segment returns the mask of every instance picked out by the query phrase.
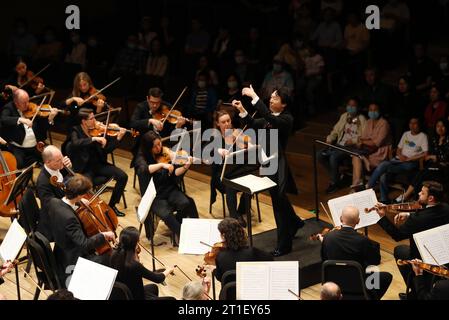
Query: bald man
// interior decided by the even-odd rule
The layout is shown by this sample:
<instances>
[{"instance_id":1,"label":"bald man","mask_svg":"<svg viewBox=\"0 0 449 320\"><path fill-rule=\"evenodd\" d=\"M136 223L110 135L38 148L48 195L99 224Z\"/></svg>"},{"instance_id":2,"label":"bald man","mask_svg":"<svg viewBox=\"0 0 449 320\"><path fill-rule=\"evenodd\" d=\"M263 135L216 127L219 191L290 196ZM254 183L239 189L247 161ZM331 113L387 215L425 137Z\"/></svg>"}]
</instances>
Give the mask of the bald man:
<instances>
[{"instance_id":1,"label":"bald man","mask_svg":"<svg viewBox=\"0 0 449 320\"><path fill-rule=\"evenodd\" d=\"M48 118L36 117L33 122L22 115L29 109L29 97L27 92L21 89L17 89L14 93L13 100L4 106L1 113L1 122L5 140L9 143L9 147L17 160L17 166L19 169L24 168L36 162L41 162L41 156L39 152L36 148L38 142L47 140L47 132L57 113L56 109L52 110Z\"/></svg>"},{"instance_id":2,"label":"bald man","mask_svg":"<svg viewBox=\"0 0 449 320\"><path fill-rule=\"evenodd\" d=\"M363 235L358 233L355 228L360 222L359 210L351 205L343 209L340 219L341 223L341 229L330 232L320 239L322 242L321 256L323 261L330 260L348 260L358 262L364 270L371 265L379 265L381 261L380 250L379 244L373 242ZM368 290L374 299L379 299L384 295L392 280L392 275L386 272L380 272L376 274L379 276L380 287L372 290Z\"/></svg>"},{"instance_id":3,"label":"bald man","mask_svg":"<svg viewBox=\"0 0 449 320\"><path fill-rule=\"evenodd\" d=\"M342 296L340 288L338 285L332 282L328 282L324 284L323 284L321 288L320 296L320 300L342 300Z\"/></svg>"},{"instance_id":4,"label":"bald man","mask_svg":"<svg viewBox=\"0 0 449 320\"><path fill-rule=\"evenodd\" d=\"M44 164L39 175L36 183L37 195L41 203L41 209L39 222L37 230L47 237L50 240L54 239L51 231L48 213L48 205L53 198L62 199L65 194L62 189L51 184L49 179L53 176L56 176L61 183L65 180L64 178L67 174L65 167L71 168L72 164L69 158L63 156L59 148L50 144L44 150L42 154L42 159Z\"/></svg>"}]
</instances>

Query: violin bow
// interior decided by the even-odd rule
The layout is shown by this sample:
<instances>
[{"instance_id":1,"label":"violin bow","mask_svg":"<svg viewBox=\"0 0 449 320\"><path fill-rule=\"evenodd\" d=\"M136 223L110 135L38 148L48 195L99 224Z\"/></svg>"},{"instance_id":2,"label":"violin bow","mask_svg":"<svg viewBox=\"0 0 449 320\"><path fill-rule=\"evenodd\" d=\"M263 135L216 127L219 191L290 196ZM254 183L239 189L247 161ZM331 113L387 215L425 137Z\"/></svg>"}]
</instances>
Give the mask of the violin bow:
<instances>
[{"instance_id":1,"label":"violin bow","mask_svg":"<svg viewBox=\"0 0 449 320\"><path fill-rule=\"evenodd\" d=\"M36 117L40 111L40 110L42 107L42 106L46 100L47 98L47 96L45 96L41 102L34 115L32 119L31 118L31 122L35 122L34 121Z\"/></svg>"},{"instance_id":2,"label":"violin bow","mask_svg":"<svg viewBox=\"0 0 449 320\"><path fill-rule=\"evenodd\" d=\"M103 135L103 139L104 137L106 140L107 134L107 133L110 122L111 109L108 109L107 113L107 117L106 122L105 131ZM106 146L105 144L103 148Z\"/></svg>"},{"instance_id":3,"label":"violin bow","mask_svg":"<svg viewBox=\"0 0 449 320\"><path fill-rule=\"evenodd\" d=\"M20 86L19 89L20 89L26 86L27 85L36 78L43 72L50 67L51 64L49 64L47 65L37 73L30 79Z\"/></svg>"},{"instance_id":4,"label":"violin bow","mask_svg":"<svg viewBox=\"0 0 449 320\"><path fill-rule=\"evenodd\" d=\"M330 223L335 227L333 220L331 216L324 205L323 202L320 202L320 204L322 207L324 211L330 220Z\"/></svg>"},{"instance_id":5,"label":"violin bow","mask_svg":"<svg viewBox=\"0 0 449 320\"><path fill-rule=\"evenodd\" d=\"M21 267L20 269L33 283L36 287L37 288L40 290L41 293L42 291L47 298L49 297L48 295L41 286L39 286L37 282L34 280L32 276Z\"/></svg>"},{"instance_id":6,"label":"violin bow","mask_svg":"<svg viewBox=\"0 0 449 320\"><path fill-rule=\"evenodd\" d=\"M100 90L99 90L95 93L89 97L85 100L84 101L81 105L81 106L88 102L95 97L111 86L117 82L122 78L120 77L119 77L104 87Z\"/></svg>"},{"instance_id":7,"label":"violin bow","mask_svg":"<svg viewBox=\"0 0 449 320\"><path fill-rule=\"evenodd\" d=\"M162 122L162 125L164 125L164 124L170 115L171 113L177 105L185 93L187 91L188 87L185 87L173 105L168 113L165 117Z\"/></svg>"},{"instance_id":8,"label":"violin bow","mask_svg":"<svg viewBox=\"0 0 449 320\"><path fill-rule=\"evenodd\" d=\"M107 111L100 113L99 113L94 116L95 118L103 116L109 112L110 110L111 114L113 112L119 111L120 112L122 108L118 107L120 108L116 108L110 109Z\"/></svg>"}]
</instances>

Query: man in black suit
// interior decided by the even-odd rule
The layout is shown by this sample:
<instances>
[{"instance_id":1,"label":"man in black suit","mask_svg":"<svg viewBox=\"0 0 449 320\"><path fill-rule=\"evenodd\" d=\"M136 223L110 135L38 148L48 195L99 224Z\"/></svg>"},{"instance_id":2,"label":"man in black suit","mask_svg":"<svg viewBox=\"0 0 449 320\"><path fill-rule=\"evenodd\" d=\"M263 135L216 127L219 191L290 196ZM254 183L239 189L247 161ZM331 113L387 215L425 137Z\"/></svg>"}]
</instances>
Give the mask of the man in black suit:
<instances>
[{"instance_id":1,"label":"man in black suit","mask_svg":"<svg viewBox=\"0 0 449 320\"><path fill-rule=\"evenodd\" d=\"M277 172L269 178L278 184L275 188L270 189L270 193L272 200L273 209L277 227L277 245L272 254L275 258L289 253L292 249L292 241L298 229L303 227L304 223L296 214L286 194L286 193L297 194L297 188L289 167L285 151L288 143L288 139L292 132L294 120L291 114L286 110L289 98L287 92L282 88L273 92L270 101L270 108L260 99L251 86L242 90L242 95L250 97L253 105L261 118L255 119L249 115L240 101L233 101L233 105L239 110L240 116L249 127L255 129L267 129L267 144L271 140L268 135L272 134L272 129L278 130L277 151L277 158L271 161L278 161L278 168ZM266 150L273 152L274 146L267 146Z\"/></svg>"},{"instance_id":2,"label":"man in black suit","mask_svg":"<svg viewBox=\"0 0 449 320\"><path fill-rule=\"evenodd\" d=\"M396 241L401 241L405 239L409 239L411 245L400 245L394 248L394 256L396 260L409 260L421 257L413 238L413 234L444 225L449 223L449 205L441 202L443 198L443 187L440 183L432 181L428 181L423 183L422 189L419 195L418 201L424 208L413 213L400 213L394 217L395 225L386 218L386 209L384 205L378 203L377 212L381 218L377 223ZM411 266L407 265L405 266L398 266L406 284L409 284L409 276L413 277ZM415 293L412 289L412 295ZM400 222L401 225L397 226Z\"/></svg>"},{"instance_id":3,"label":"man in black suit","mask_svg":"<svg viewBox=\"0 0 449 320\"><path fill-rule=\"evenodd\" d=\"M161 137L165 137L170 136L171 132L176 128L182 128L186 122L184 118L179 118L176 125L166 122L163 125L161 121L154 119L154 115L160 111L164 107L170 108L168 103L167 103L162 100L163 94L162 90L156 87L150 89L146 100L137 105L130 119L130 127L140 132L140 136L136 140L135 146L133 152L134 157L131 163L131 167L134 167L135 158L140 145L140 138L147 132L153 130L158 132Z\"/></svg>"},{"instance_id":4,"label":"man in black suit","mask_svg":"<svg viewBox=\"0 0 449 320\"><path fill-rule=\"evenodd\" d=\"M109 179L113 177L116 182L108 205L114 210L117 216L122 217L126 214L120 211L116 206L124 192L128 178L127 174L122 170L114 165L108 163L107 159L107 155L117 148L120 142L126 133L126 129L121 129L116 138L115 137L91 136L90 129L95 128L95 117L92 110L83 108L78 113L81 120L81 124L73 128L65 143L65 153L69 156L72 161L74 171L82 174L90 178L94 185L99 185L104 183Z\"/></svg>"},{"instance_id":5,"label":"man in black suit","mask_svg":"<svg viewBox=\"0 0 449 320\"><path fill-rule=\"evenodd\" d=\"M412 265L413 271L415 275L413 283L417 296L418 300L449 300L449 279L438 280L433 284L429 287L427 279L423 276L424 272L422 268L419 268L419 263L423 261L418 259L414 259Z\"/></svg>"},{"instance_id":6,"label":"man in black suit","mask_svg":"<svg viewBox=\"0 0 449 320\"><path fill-rule=\"evenodd\" d=\"M42 157L44 164L37 179L36 185L37 195L40 200L41 208L38 227L37 230L47 237L51 241L53 237L50 226L50 222L48 214L48 206L52 198L62 199L64 197L64 193L63 189L51 183L50 179L53 177L57 177L57 183L63 183L67 174L65 167L71 168L72 164L69 158L63 156L61 151L55 146L49 145L43 150Z\"/></svg>"},{"instance_id":7,"label":"man in black suit","mask_svg":"<svg viewBox=\"0 0 449 320\"><path fill-rule=\"evenodd\" d=\"M50 218L55 242L54 253L58 270L57 271L63 282L70 274L70 268L75 266L78 258L83 257L93 260L100 261L100 256L94 256L95 249L105 244L106 241L114 241L115 237L113 231L102 232L88 238L85 233L76 212L78 208L78 203L82 200L83 196L91 190L92 184L88 178L78 174L69 179L66 186L65 195L62 199L52 198L48 206L48 213Z\"/></svg>"},{"instance_id":8,"label":"man in black suit","mask_svg":"<svg viewBox=\"0 0 449 320\"><path fill-rule=\"evenodd\" d=\"M323 261L330 260L349 260L358 262L365 270L368 266L379 265L381 261L380 248L379 244L373 242L366 237L358 233L354 228L360 223L359 210L354 207L347 207L342 210L341 221L342 225L340 230L335 230L324 236L318 236L322 242L321 256ZM378 272L374 275L371 275L370 278L376 279L377 275L379 280L379 287L372 289L367 287L368 291L374 299L380 299L386 292L392 280L392 275L387 272Z\"/></svg>"},{"instance_id":9,"label":"man in black suit","mask_svg":"<svg viewBox=\"0 0 449 320\"><path fill-rule=\"evenodd\" d=\"M32 121L24 117L24 113L29 110L29 97L27 92L21 89L17 89L14 93L14 97L12 101L5 105L1 113L1 120L3 133L6 140L9 144L9 148L17 159L17 165L18 169L24 168L34 163L41 161L41 156L36 147L39 142L44 142L47 138L47 132L57 113L57 109L52 109L48 119L38 116Z\"/></svg>"}]
</instances>

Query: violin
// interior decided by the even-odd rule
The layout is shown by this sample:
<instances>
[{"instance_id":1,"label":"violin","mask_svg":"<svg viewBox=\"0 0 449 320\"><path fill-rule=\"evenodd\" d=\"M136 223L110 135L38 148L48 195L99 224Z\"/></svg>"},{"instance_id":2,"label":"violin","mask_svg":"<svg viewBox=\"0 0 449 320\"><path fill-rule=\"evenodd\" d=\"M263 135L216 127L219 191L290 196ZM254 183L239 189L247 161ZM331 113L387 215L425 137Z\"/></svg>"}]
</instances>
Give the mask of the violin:
<instances>
[{"instance_id":1,"label":"violin","mask_svg":"<svg viewBox=\"0 0 449 320\"><path fill-rule=\"evenodd\" d=\"M341 230L341 226L339 226L332 228L325 228L319 233L314 234L309 237L309 240L316 241L318 241L320 237L320 236L324 236L333 231L337 230Z\"/></svg>"},{"instance_id":2,"label":"violin","mask_svg":"<svg viewBox=\"0 0 449 320\"><path fill-rule=\"evenodd\" d=\"M234 129L231 134L227 134L224 139L226 144L231 146L228 151L231 151L233 146L235 145L240 149L248 149L248 147L252 140L250 136L244 134L244 129Z\"/></svg>"},{"instance_id":3,"label":"violin","mask_svg":"<svg viewBox=\"0 0 449 320\"><path fill-rule=\"evenodd\" d=\"M46 118L49 117L50 113L51 113L52 109L56 109L58 113L62 114L66 116L70 115L70 111L53 108L48 104L43 104L40 108L37 104L30 102L28 108L28 110L23 113L23 116L28 119L34 119L36 115L40 117Z\"/></svg>"},{"instance_id":4,"label":"violin","mask_svg":"<svg viewBox=\"0 0 449 320\"><path fill-rule=\"evenodd\" d=\"M449 279L449 270L442 266L433 265L422 262L417 261L405 260L397 260L397 265L399 266L403 266L408 264L418 266L418 268L425 271L437 276L443 277Z\"/></svg>"},{"instance_id":5,"label":"violin","mask_svg":"<svg viewBox=\"0 0 449 320\"><path fill-rule=\"evenodd\" d=\"M196 274L200 277L204 278L206 275L206 265L211 265L215 266L216 264L216 258L219 252L220 252L226 249L225 243L224 242L220 242L216 243L212 246L209 245L205 243L201 242L201 244L208 246L212 249L204 255L204 261L203 266L198 266L196 269Z\"/></svg>"},{"instance_id":6,"label":"violin","mask_svg":"<svg viewBox=\"0 0 449 320\"><path fill-rule=\"evenodd\" d=\"M365 213L369 213L378 209L386 209L387 211L408 212L415 212L423 208L423 206L418 202L412 202L414 203L410 203L396 204L386 205L376 206L372 208L365 208Z\"/></svg>"},{"instance_id":7,"label":"violin","mask_svg":"<svg viewBox=\"0 0 449 320\"><path fill-rule=\"evenodd\" d=\"M183 118L186 122L191 123L194 121L183 117L181 112L178 110L171 110L166 106L165 105L160 107L158 111L154 114L151 116L155 119L159 121L164 122L166 121L172 124L176 125L179 119Z\"/></svg>"},{"instance_id":8,"label":"violin","mask_svg":"<svg viewBox=\"0 0 449 320\"><path fill-rule=\"evenodd\" d=\"M120 132L123 128L122 128L117 124L113 123L109 123L109 124L106 131L106 125L99 121L96 121L96 124L94 128L90 129L89 130L89 134L93 137L98 137L106 135L112 137L117 137ZM126 133L128 133L134 138L135 138L141 134L137 131L133 129L126 129Z\"/></svg>"},{"instance_id":9,"label":"violin","mask_svg":"<svg viewBox=\"0 0 449 320\"><path fill-rule=\"evenodd\" d=\"M40 85L41 86L43 90L44 86L44 80L36 75L31 71L28 70L24 76L20 77L19 76L18 83L21 89L23 87L28 85L36 92Z\"/></svg>"}]
</instances>

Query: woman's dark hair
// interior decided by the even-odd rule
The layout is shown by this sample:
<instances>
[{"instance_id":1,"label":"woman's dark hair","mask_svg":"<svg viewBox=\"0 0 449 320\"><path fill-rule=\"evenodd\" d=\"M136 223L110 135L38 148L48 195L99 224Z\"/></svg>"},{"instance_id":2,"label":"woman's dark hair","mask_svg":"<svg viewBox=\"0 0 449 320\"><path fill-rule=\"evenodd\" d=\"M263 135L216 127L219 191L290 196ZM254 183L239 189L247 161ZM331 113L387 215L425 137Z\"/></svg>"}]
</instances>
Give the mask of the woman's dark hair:
<instances>
[{"instance_id":1,"label":"woman's dark hair","mask_svg":"<svg viewBox=\"0 0 449 320\"><path fill-rule=\"evenodd\" d=\"M218 229L223 236L226 246L228 249L236 251L244 247L248 247L248 241L247 236L245 230L239 223L236 219L232 218L226 218L218 224Z\"/></svg>"},{"instance_id":2,"label":"woman's dark hair","mask_svg":"<svg viewBox=\"0 0 449 320\"><path fill-rule=\"evenodd\" d=\"M117 247L113 251L110 258L110 267L115 269L119 271L119 273L124 273L126 269L130 268L133 262L135 262L135 255L136 247L139 241L139 231L134 227L128 227L123 229L120 235L119 243Z\"/></svg>"},{"instance_id":3,"label":"woman's dark hair","mask_svg":"<svg viewBox=\"0 0 449 320\"><path fill-rule=\"evenodd\" d=\"M436 122L433 129L434 130L434 134L433 137L438 137L438 132L437 134L436 130L438 123L442 123L443 125L446 129L446 138L449 134L449 121L444 118L441 118L436 121Z\"/></svg>"},{"instance_id":4,"label":"woman's dark hair","mask_svg":"<svg viewBox=\"0 0 449 320\"><path fill-rule=\"evenodd\" d=\"M47 300L61 300L59 301L66 300L79 300L75 298L72 292L66 289L61 289L48 296Z\"/></svg>"},{"instance_id":5,"label":"woman's dark hair","mask_svg":"<svg viewBox=\"0 0 449 320\"><path fill-rule=\"evenodd\" d=\"M149 131L142 136L140 150L144 157L147 162L153 162L154 159L152 153L152 149L154 145L154 141L158 139L161 139L160 135L153 131Z\"/></svg>"}]
</instances>

